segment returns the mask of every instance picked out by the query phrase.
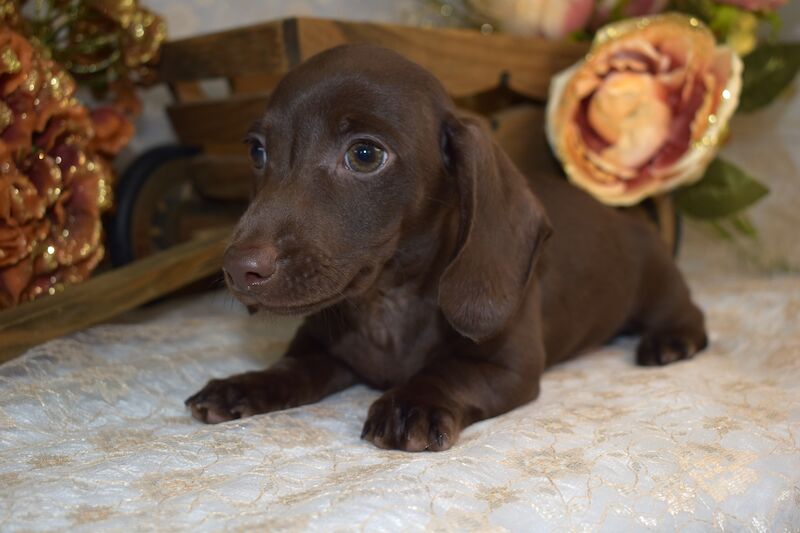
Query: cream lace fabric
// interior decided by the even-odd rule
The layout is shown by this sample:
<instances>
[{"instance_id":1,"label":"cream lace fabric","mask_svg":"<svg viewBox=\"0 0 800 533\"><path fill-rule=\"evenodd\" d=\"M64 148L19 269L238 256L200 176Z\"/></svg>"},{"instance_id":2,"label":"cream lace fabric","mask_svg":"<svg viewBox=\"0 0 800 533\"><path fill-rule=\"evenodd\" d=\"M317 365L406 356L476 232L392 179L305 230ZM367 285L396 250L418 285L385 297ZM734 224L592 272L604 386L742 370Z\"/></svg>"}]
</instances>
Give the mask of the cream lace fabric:
<instances>
[{"instance_id":1,"label":"cream lace fabric","mask_svg":"<svg viewBox=\"0 0 800 533\"><path fill-rule=\"evenodd\" d=\"M800 296L798 278L789 276L768 280L725 279L698 287L698 297L710 317L712 349L692 361L658 369L636 367L632 360L633 340L625 340L547 372L540 400L465 430L459 443L449 452L414 454L379 450L358 439L365 412L378 393L359 386L315 405L214 426L204 426L190 418L181 401L211 378L260 367L280 352L291 332L292 322L271 323L231 308L224 294L211 295L139 324L103 326L36 348L21 359L0 367L0 531L191 530L431 531L706 530L796 531L800 526Z\"/></svg>"}]
</instances>

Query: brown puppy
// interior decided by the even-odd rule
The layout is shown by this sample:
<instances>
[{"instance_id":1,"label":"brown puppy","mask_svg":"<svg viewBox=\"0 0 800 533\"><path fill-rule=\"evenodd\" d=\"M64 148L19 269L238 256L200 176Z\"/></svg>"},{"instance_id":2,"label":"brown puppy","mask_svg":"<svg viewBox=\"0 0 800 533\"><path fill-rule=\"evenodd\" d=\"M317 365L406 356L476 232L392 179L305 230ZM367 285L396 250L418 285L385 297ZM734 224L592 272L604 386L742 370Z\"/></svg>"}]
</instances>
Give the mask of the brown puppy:
<instances>
[{"instance_id":1,"label":"brown puppy","mask_svg":"<svg viewBox=\"0 0 800 533\"><path fill-rule=\"evenodd\" d=\"M664 364L691 356L706 346L704 321L667 249L649 225L602 205L564 181L539 175L527 180L476 122L460 118L439 82L424 69L390 51L366 44L336 48L317 55L286 76L272 95L266 114L250 132L251 154L257 178L257 193L235 232L225 256L225 274L230 289L243 303L277 313L308 314L284 357L271 368L210 382L186 402L197 420L214 423L311 403L361 381L385 391L369 410L362 436L380 447L415 451L451 448L463 428L476 421L495 416L537 398L541 374L546 367L606 342L620 332L639 332L638 363L646 365Z\"/></svg>"}]
</instances>

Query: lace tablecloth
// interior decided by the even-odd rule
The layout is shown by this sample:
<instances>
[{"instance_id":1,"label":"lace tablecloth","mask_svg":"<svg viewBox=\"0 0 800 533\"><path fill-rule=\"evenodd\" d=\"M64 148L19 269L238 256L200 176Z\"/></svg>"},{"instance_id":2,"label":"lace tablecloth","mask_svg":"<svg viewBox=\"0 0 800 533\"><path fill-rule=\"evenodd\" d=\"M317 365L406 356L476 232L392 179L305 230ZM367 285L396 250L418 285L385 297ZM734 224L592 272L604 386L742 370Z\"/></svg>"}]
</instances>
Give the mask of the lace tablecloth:
<instances>
[{"instance_id":1,"label":"lace tablecloth","mask_svg":"<svg viewBox=\"0 0 800 533\"><path fill-rule=\"evenodd\" d=\"M280 353L294 323L247 316L220 292L136 324L103 326L36 348L20 359L0 367L0 530L244 530L489 531L642 530L646 529L796 531L800 524L800 280L788 275L768 280L722 279L696 288L699 300L708 313L712 344L710 350L691 361L662 368L639 368L632 363L633 340L624 339L593 354L552 369L544 378L542 396L534 403L468 428L449 452L412 454L379 450L359 439L363 417L378 393L360 385L315 405L209 427L192 420L181 403L210 377L257 368Z\"/></svg>"}]
</instances>

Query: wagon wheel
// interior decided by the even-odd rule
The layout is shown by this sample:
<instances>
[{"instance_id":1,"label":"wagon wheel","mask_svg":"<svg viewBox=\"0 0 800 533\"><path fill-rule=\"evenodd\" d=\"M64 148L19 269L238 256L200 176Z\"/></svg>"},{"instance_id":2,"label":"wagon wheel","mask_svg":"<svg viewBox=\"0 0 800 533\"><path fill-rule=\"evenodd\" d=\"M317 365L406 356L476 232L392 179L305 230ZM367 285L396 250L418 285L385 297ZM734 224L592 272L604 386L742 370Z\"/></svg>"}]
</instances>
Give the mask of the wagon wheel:
<instances>
[{"instance_id":1,"label":"wagon wheel","mask_svg":"<svg viewBox=\"0 0 800 533\"><path fill-rule=\"evenodd\" d=\"M136 159L123 175L117 193L118 198L117 211L109 226L109 246L112 264L120 266L172 247L186 241L199 232L206 229L230 225L236 221L243 208L241 202L218 202L203 196L196 186L194 161L200 154L199 149L178 145L169 145L151 149Z\"/></svg>"}]
</instances>

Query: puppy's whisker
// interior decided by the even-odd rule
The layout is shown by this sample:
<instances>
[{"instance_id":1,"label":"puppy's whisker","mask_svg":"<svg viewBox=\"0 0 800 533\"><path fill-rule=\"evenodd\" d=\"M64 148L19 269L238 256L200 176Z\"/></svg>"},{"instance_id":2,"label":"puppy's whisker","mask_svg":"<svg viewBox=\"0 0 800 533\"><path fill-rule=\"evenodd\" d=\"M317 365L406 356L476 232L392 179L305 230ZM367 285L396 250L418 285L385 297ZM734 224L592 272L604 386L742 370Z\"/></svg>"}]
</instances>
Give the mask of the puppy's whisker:
<instances>
[{"instance_id":1,"label":"puppy's whisker","mask_svg":"<svg viewBox=\"0 0 800 533\"><path fill-rule=\"evenodd\" d=\"M444 200L440 198L435 197L428 195L423 195L423 198L431 202L440 204L441 205L447 206L451 205L451 204Z\"/></svg>"},{"instance_id":2,"label":"puppy's whisker","mask_svg":"<svg viewBox=\"0 0 800 533\"><path fill-rule=\"evenodd\" d=\"M208 279L208 289L216 289L224 287L226 285L225 282L224 274L220 273Z\"/></svg>"}]
</instances>

